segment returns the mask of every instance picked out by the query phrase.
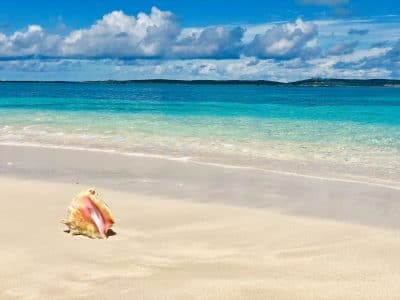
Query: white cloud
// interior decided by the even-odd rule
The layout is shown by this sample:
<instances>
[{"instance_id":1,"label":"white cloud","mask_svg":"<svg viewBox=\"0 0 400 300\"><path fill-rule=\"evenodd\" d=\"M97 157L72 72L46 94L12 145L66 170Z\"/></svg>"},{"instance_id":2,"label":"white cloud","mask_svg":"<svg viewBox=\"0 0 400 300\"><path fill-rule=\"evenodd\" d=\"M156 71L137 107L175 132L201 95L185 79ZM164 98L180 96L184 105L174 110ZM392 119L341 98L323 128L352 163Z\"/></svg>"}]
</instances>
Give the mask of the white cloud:
<instances>
[{"instance_id":1,"label":"white cloud","mask_svg":"<svg viewBox=\"0 0 400 300\"><path fill-rule=\"evenodd\" d=\"M225 27L219 26L217 27L213 27L195 30L180 36L172 48L171 53L174 56L185 58L230 58L239 57L240 52L242 45L242 41L244 30L242 27L227 28Z\"/></svg>"},{"instance_id":2,"label":"white cloud","mask_svg":"<svg viewBox=\"0 0 400 300\"><path fill-rule=\"evenodd\" d=\"M35 25L29 25L26 31L18 31L14 33L8 37L0 33L0 57L21 57L39 55L43 56L50 55L57 55L57 51L60 38L56 35L52 35L48 34L43 30L41 26Z\"/></svg>"},{"instance_id":3,"label":"white cloud","mask_svg":"<svg viewBox=\"0 0 400 300\"><path fill-rule=\"evenodd\" d=\"M293 58L297 56L308 58L316 55L320 52L318 48L309 44L315 39L318 34L317 26L310 22L305 22L299 19L294 23L289 23L273 26L275 27L268 29L264 34L257 34L251 42L246 46L245 51L246 55L265 58L286 59Z\"/></svg>"},{"instance_id":4,"label":"white cloud","mask_svg":"<svg viewBox=\"0 0 400 300\"><path fill-rule=\"evenodd\" d=\"M384 69L388 72L390 77L397 78L400 76L400 39L394 46L390 48L373 48L369 51L377 52L375 53L377 54L368 56L360 57L358 59L349 61L339 61L335 64L335 68L341 70L347 69L350 70L364 71L367 72L371 70Z\"/></svg>"},{"instance_id":5,"label":"white cloud","mask_svg":"<svg viewBox=\"0 0 400 300\"><path fill-rule=\"evenodd\" d=\"M34 25L29 26L27 30L22 32L16 32L10 36L0 35L0 57L24 57L28 56L70 58L90 58L94 59L109 58L134 59L143 58L182 58L186 59L201 58L209 58L220 59L237 58L241 55L247 55L259 57L269 57L279 59L289 59L297 55L301 55L305 58L316 55L318 49L309 45L317 35L317 26L310 22L303 22L300 18L294 23L278 24L244 42L245 28L241 27L221 26L200 28L189 30L182 29L173 13L153 7L150 14L140 13L136 16L130 16L121 11L114 11L106 15L88 28L73 31L63 37L46 33L40 26Z\"/></svg>"},{"instance_id":6,"label":"white cloud","mask_svg":"<svg viewBox=\"0 0 400 300\"><path fill-rule=\"evenodd\" d=\"M163 55L165 51L180 33L180 28L175 17L171 12L165 11L161 11L155 7L153 7L150 14L139 13L137 17L127 15L120 11L115 11L106 15L88 29L77 30L72 32L64 39L61 49L61 56L71 57L155 57Z\"/></svg>"}]
</instances>

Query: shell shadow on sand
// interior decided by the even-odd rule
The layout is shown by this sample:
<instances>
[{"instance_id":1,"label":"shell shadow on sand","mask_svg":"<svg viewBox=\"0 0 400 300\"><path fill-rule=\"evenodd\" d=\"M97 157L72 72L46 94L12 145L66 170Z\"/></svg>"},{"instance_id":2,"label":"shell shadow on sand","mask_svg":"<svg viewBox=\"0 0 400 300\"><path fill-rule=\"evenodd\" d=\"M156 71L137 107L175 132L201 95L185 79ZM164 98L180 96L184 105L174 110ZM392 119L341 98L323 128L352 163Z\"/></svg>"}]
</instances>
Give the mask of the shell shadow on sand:
<instances>
[{"instance_id":1,"label":"shell shadow on sand","mask_svg":"<svg viewBox=\"0 0 400 300\"><path fill-rule=\"evenodd\" d=\"M107 238L113 236L117 235L117 233L112 229L108 229L107 234L106 232L106 236ZM71 234L71 230L69 229L65 229L64 232L70 234ZM89 237L83 234L77 233L72 234L75 235L82 235L87 237ZM91 238L90 236L89 238Z\"/></svg>"}]
</instances>

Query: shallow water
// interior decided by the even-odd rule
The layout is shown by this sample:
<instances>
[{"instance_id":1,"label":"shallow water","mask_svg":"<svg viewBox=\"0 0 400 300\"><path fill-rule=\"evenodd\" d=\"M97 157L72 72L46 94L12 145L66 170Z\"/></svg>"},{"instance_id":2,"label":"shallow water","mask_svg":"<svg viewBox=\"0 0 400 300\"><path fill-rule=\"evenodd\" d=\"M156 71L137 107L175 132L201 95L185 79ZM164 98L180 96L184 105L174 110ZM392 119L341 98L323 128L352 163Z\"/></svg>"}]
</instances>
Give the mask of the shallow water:
<instances>
[{"instance_id":1,"label":"shallow water","mask_svg":"<svg viewBox=\"0 0 400 300\"><path fill-rule=\"evenodd\" d=\"M352 87L336 88L212 85L158 84L90 84L68 83L0 83L0 144L28 144L63 147L93 148L131 153L158 154L174 157L189 157L193 159L214 160L224 156L253 159L275 159L288 161L326 162L351 166L364 166L384 169L390 173L396 173L400 166L400 89L392 88Z\"/></svg>"}]
</instances>

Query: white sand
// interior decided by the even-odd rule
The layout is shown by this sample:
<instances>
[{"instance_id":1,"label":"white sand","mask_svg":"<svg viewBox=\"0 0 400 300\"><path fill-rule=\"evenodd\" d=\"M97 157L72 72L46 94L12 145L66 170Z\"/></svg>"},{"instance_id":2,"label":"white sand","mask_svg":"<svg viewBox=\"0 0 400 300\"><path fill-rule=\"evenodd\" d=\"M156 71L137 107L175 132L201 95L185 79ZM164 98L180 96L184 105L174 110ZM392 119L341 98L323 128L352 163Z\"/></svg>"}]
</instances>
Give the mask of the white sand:
<instances>
[{"instance_id":1,"label":"white sand","mask_svg":"<svg viewBox=\"0 0 400 300\"><path fill-rule=\"evenodd\" d=\"M400 299L400 234L396 231L315 218L284 215L269 209L246 208L220 204L203 204L180 200L157 198L113 191L97 186L98 190L111 207L117 222L114 229L118 233L107 240L93 240L80 236L73 237L63 232L63 227L58 220L64 217L70 199L85 187L74 183L64 184L41 180L15 179L9 177L0 177L1 202L0 219L0 299L166 299L176 300L203 299L396 299Z\"/></svg>"}]
</instances>

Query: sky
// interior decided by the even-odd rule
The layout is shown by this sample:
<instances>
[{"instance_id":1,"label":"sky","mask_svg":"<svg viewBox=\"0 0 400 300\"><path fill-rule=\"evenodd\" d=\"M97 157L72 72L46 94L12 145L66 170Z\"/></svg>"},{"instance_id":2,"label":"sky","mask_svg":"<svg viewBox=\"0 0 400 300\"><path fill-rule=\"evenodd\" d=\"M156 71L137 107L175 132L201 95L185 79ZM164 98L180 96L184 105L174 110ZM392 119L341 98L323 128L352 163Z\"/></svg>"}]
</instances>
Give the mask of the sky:
<instances>
[{"instance_id":1,"label":"sky","mask_svg":"<svg viewBox=\"0 0 400 300\"><path fill-rule=\"evenodd\" d=\"M0 1L0 80L114 80L159 78L172 79L214 79L273 80L286 82L311 78L389 78L400 79L400 0L283 0L277 1L255 0L198 0L161 0L155 1L119 0L107 1L103 0L33 1Z\"/></svg>"}]
</instances>

